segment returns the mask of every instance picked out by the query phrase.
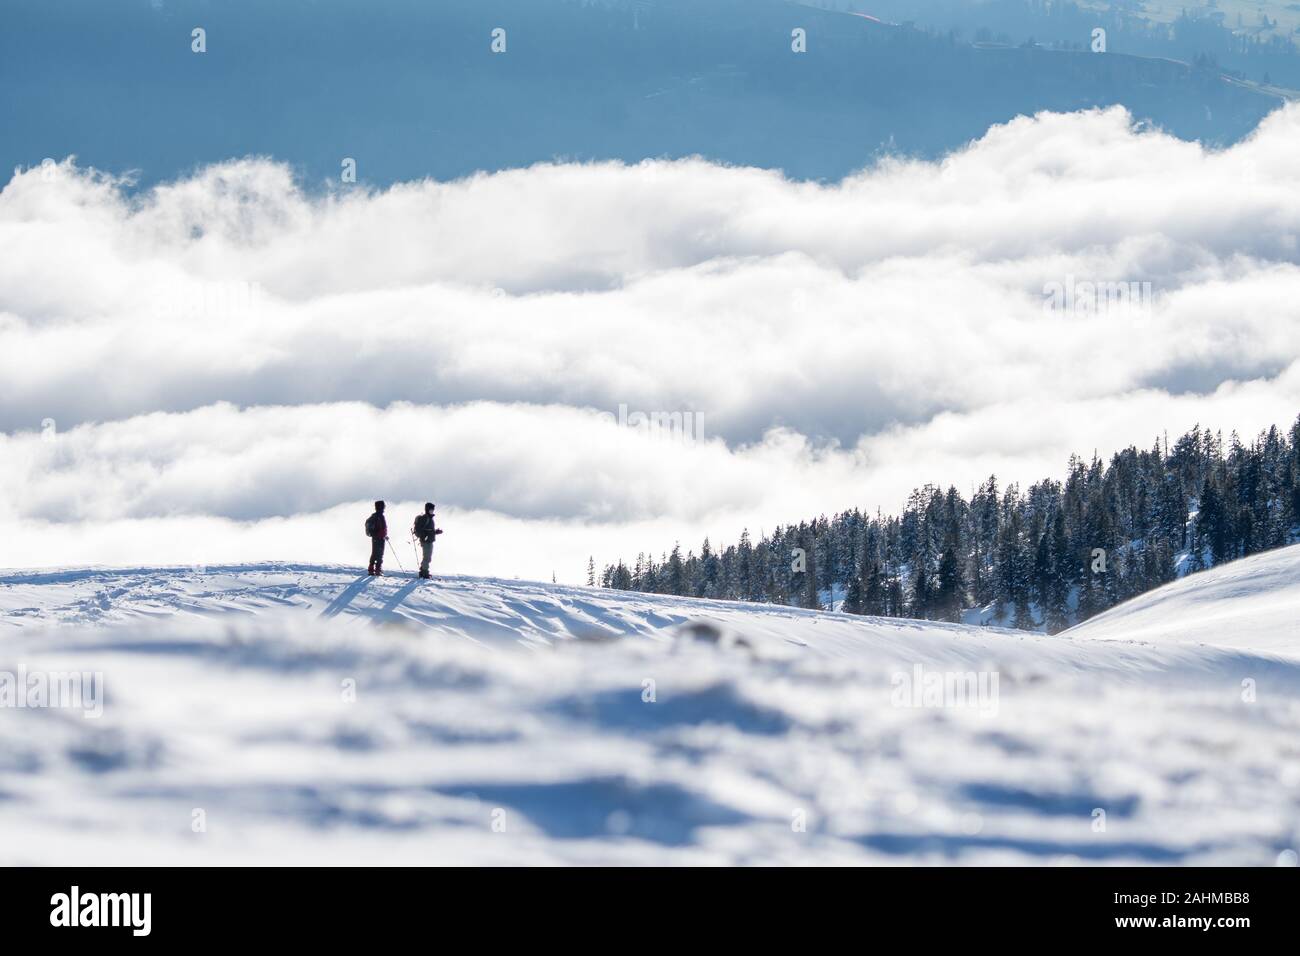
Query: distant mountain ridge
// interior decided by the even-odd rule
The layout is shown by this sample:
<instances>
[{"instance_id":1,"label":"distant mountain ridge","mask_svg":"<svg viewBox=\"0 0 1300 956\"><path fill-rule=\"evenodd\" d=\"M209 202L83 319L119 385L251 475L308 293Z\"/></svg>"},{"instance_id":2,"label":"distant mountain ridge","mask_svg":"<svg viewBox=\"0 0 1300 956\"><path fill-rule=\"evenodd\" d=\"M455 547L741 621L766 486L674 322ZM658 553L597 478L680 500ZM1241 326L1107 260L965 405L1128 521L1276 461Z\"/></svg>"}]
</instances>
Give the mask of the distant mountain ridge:
<instances>
[{"instance_id":1,"label":"distant mountain ridge","mask_svg":"<svg viewBox=\"0 0 1300 956\"><path fill-rule=\"evenodd\" d=\"M0 34L1 98L8 119L0 159L10 169L75 154L81 163L117 173L133 169L144 186L202 165L253 154L289 161L313 184L339 181L341 161L355 159L359 181L381 185L431 176L441 179L553 160L625 160L696 155L731 164L784 169L791 177L836 180L871 163L882 149L931 158L953 150L1017 115L1119 105L1183 138L1230 144L1249 134L1280 99L1227 81L1211 69L1167 67L1124 55L1059 54L1032 48L977 50L972 39L774 0L592 4L561 0L449 0L436 4L397 0L329 10L304 0L270 4L238 0L192 12L141 5L108 13L91 0L57 4L20 0L6 13L11 28ZM206 53L191 53L189 33L196 15L209 33ZM806 31L806 53L792 51L795 29ZM503 29L503 53L492 53L492 30Z\"/></svg>"}]
</instances>

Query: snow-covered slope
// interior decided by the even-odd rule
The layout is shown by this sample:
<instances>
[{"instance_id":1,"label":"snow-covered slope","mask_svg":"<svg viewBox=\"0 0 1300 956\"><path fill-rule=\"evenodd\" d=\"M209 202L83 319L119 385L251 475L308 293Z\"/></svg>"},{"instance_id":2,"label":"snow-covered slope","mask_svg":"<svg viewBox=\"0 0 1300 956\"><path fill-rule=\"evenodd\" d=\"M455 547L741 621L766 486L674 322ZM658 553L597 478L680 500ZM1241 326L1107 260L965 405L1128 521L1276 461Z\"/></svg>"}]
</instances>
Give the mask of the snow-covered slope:
<instances>
[{"instance_id":1,"label":"snow-covered slope","mask_svg":"<svg viewBox=\"0 0 1300 956\"><path fill-rule=\"evenodd\" d=\"M652 862L1273 863L1300 845L1300 661L1279 641L1262 649L1084 640L498 580L396 576L373 581L345 568L265 565L191 570L71 571L0 576L0 670L30 676L77 670L103 675L102 717L69 708L0 707L0 863L209 863ZM1250 615L1273 591L1259 588L1217 600L1216 613Z\"/></svg>"},{"instance_id":2,"label":"snow-covered slope","mask_svg":"<svg viewBox=\"0 0 1300 956\"><path fill-rule=\"evenodd\" d=\"M1205 644L1300 656L1300 544L1259 554L1179 579L1168 585L1139 596L1067 631L1066 636L1076 640L1115 640L1148 642L1156 644Z\"/></svg>"}]
</instances>

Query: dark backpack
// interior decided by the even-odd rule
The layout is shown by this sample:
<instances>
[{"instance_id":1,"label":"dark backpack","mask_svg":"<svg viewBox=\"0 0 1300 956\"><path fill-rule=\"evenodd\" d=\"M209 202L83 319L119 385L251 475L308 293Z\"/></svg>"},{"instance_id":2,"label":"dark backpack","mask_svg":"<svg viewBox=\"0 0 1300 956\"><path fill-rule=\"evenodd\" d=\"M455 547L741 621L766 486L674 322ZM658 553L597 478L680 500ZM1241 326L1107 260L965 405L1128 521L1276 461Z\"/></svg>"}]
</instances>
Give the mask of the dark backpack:
<instances>
[{"instance_id":1,"label":"dark backpack","mask_svg":"<svg viewBox=\"0 0 1300 956\"><path fill-rule=\"evenodd\" d=\"M367 537L374 537L376 529L376 515L374 513L365 520L365 532Z\"/></svg>"},{"instance_id":2,"label":"dark backpack","mask_svg":"<svg viewBox=\"0 0 1300 956\"><path fill-rule=\"evenodd\" d=\"M417 538L422 541L427 537L431 536L433 527L433 516L426 513L417 516L414 522L413 530Z\"/></svg>"}]
</instances>

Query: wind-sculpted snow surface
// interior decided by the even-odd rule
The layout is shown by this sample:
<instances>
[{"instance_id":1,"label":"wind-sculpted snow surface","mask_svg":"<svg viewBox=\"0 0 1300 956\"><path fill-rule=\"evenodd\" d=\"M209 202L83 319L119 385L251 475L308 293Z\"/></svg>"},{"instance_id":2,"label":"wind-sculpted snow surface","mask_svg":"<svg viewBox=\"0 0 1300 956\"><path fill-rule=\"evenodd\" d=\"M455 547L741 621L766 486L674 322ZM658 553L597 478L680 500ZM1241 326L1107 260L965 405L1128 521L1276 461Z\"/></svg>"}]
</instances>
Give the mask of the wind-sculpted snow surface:
<instances>
[{"instance_id":1,"label":"wind-sculpted snow surface","mask_svg":"<svg viewBox=\"0 0 1300 956\"><path fill-rule=\"evenodd\" d=\"M367 578L342 568L266 565L195 570L73 571L0 576L0 670L25 681L80 671L102 676L101 717L83 709L4 705L0 715L0 864L28 863L1036 863L1272 864L1300 843L1300 654L1278 642L1259 648L1074 640L1015 632L476 578ZM1243 619L1272 592L1242 589L1214 600ZM1300 549L1275 554L1291 564L1265 584L1295 579ZM1236 564L1188 580L1211 585Z\"/></svg>"},{"instance_id":2,"label":"wind-sculpted snow surface","mask_svg":"<svg viewBox=\"0 0 1300 956\"><path fill-rule=\"evenodd\" d=\"M1158 644L1211 644L1300 656L1300 545L1260 553L1199 574L1187 576L1167 586L1139 596L1074 628L1068 633L1074 639L1143 641Z\"/></svg>"}]
</instances>

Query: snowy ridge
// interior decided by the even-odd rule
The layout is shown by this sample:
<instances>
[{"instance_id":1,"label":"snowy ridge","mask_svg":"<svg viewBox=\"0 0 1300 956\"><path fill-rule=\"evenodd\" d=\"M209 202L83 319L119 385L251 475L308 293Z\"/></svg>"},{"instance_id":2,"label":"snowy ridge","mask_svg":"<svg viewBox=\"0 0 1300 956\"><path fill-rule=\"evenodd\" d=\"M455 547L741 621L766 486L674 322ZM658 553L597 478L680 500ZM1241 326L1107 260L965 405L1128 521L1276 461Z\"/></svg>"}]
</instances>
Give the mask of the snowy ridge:
<instances>
[{"instance_id":1,"label":"snowy ridge","mask_svg":"<svg viewBox=\"0 0 1300 956\"><path fill-rule=\"evenodd\" d=\"M1200 573L1185 576L1159 589L1144 593L1065 632L1065 636L1078 640L1118 640L1170 644L1201 644L1234 647L1300 656L1300 575L1296 574L1300 557L1300 546L1291 546L1250 556Z\"/></svg>"},{"instance_id":2,"label":"snowy ridge","mask_svg":"<svg viewBox=\"0 0 1300 956\"><path fill-rule=\"evenodd\" d=\"M354 569L277 564L205 569L82 570L0 576L0 672L99 671L105 687L102 717L49 708L0 708L0 863L772 863L1272 863L1300 843L1300 654L1276 633L1248 634L1268 623L1300 579L1300 548L1268 554L1270 572L1243 576L1228 565L1145 596L1167 621L1215 611L1241 623L1232 646L1033 634L491 579L358 576ZM977 700L929 707L918 688L932 674L981 675L986 692Z\"/></svg>"}]
</instances>

